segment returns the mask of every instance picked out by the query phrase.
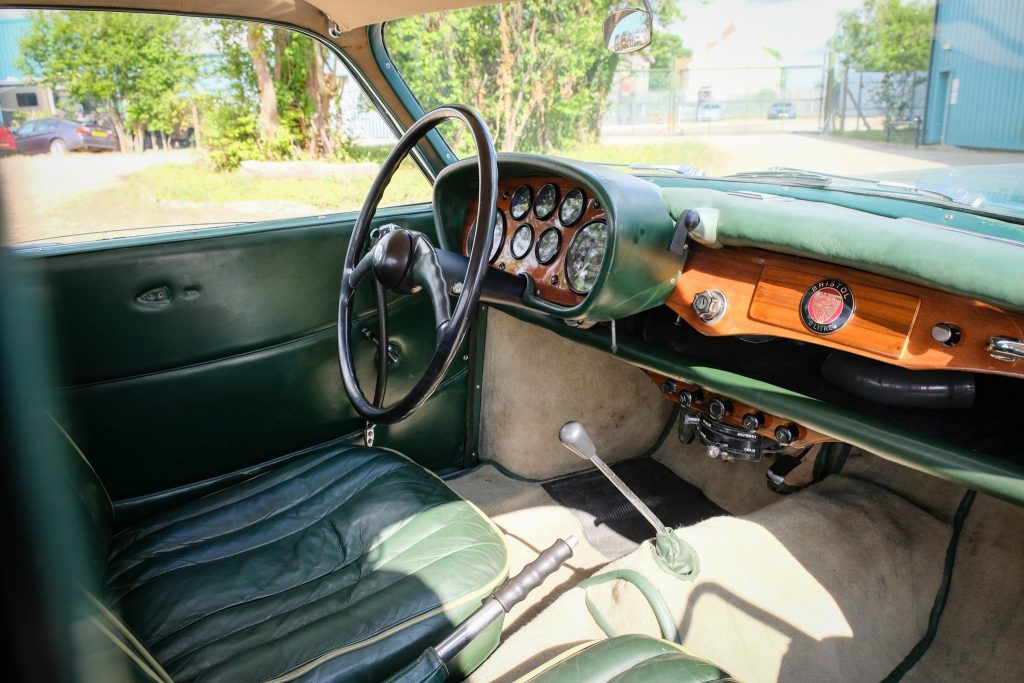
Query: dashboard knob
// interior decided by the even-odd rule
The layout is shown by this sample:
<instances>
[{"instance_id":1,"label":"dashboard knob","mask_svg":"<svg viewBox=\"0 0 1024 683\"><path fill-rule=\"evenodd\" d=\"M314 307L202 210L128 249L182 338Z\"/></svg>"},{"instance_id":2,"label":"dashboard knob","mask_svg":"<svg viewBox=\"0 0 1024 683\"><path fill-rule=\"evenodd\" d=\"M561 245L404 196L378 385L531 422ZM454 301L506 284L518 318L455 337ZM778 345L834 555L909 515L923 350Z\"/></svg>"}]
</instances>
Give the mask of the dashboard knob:
<instances>
[{"instance_id":1,"label":"dashboard knob","mask_svg":"<svg viewBox=\"0 0 1024 683\"><path fill-rule=\"evenodd\" d=\"M799 428L791 422L783 425L778 426L774 431L775 440L782 446L787 446L797 439L799 432Z\"/></svg>"},{"instance_id":2,"label":"dashboard knob","mask_svg":"<svg viewBox=\"0 0 1024 683\"><path fill-rule=\"evenodd\" d=\"M678 398L678 403L684 407L690 407L693 403L702 401L704 397L703 392L698 389L691 392L685 391L680 392Z\"/></svg>"},{"instance_id":3,"label":"dashboard knob","mask_svg":"<svg viewBox=\"0 0 1024 683\"><path fill-rule=\"evenodd\" d=\"M759 412L748 413L743 416L742 423L743 428L749 431L755 431L763 426L764 426L765 420L763 413Z\"/></svg>"},{"instance_id":4,"label":"dashboard knob","mask_svg":"<svg viewBox=\"0 0 1024 683\"><path fill-rule=\"evenodd\" d=\"M960 342L961 338L961 333L958 327L949 323L937 323L932 327L931 334L933 340L946 346L954 346Z\"/></svg>"},{"instance_id":5,"label":"dashboard knob","mask_svg":"<svg viewBox=\"0 0 1024 683\"><path fill-rule=\"evenodd\" d=\"M694 296L692 307L696 315L704 322L710 324L717 322L724 316L728 306L728 302L726 296L721 291L715 290L707 290L698 293Z\"/></svg>"},{"instance_id":6,"label":"dashboard knob","mask_svg":"<svg viewBox=\"0 0 1024 683\"><path fill-rule=\"evenodd\" d=\"M732 409L732 404L728 399L714 398L709 404L708 409L710 414L714 419L719 420L729 413Z\"/></svg>"},{"instance_id":7,"label":"dashboard knob","mask_svg":"<svg viewBox=\"0 0 1024 683\"><path fill-rule=\"evenodd\" d=\"M699 212L693 209L687 209L683 215L683 225L688 232L691 232L698 227L701 221L701 217Z\"/></svg>"}]
</instances>

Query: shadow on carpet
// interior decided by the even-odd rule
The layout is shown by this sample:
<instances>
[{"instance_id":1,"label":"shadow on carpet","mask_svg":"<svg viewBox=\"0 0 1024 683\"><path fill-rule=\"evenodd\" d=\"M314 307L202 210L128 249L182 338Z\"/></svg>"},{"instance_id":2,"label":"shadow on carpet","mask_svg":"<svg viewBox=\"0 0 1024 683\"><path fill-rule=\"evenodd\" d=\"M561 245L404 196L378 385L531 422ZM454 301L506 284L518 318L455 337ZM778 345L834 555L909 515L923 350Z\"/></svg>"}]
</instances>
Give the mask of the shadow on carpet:
<instances>
[{"instance_id":1,"label":"shadow on carpet","mask_svg":"<svg viewBox=\"0 0 1024 683\"><path fill-rule=\"evenodd\" d=\"M617 559L635 550L643 541L655 537L654 529L646 520L597 469L542 483L544 490L561 505L571 509L580 521L585 535L590 544L609 559ZM727 515L727 512L705 497L699 489L680 478L666 467L650 458L641 458L612 465L612 469L668 527L675 528L691 525L711 517Z\"/></svg>"}]
</instances>

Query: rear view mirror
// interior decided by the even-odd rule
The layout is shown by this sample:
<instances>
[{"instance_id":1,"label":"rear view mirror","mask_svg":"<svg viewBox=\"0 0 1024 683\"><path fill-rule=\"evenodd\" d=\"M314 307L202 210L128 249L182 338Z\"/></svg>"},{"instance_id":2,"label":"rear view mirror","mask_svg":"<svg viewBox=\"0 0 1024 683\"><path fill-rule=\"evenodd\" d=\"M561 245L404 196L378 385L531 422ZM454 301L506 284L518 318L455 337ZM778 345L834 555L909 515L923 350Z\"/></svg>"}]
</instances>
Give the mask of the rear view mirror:
<instances>
[{"instance_id":1,"label":"rear view mirror","mask_svg":"<svg viewBox=\"0 0 1024 683\"><path fill-rule=\"evenodd\" d=\"M604 38L606 49L619 54L625 54L637 51L651 45L653 30L652 14L649 9L629 8L612 12L606 19L604 25Z\"/></svg>"}]
</instances>

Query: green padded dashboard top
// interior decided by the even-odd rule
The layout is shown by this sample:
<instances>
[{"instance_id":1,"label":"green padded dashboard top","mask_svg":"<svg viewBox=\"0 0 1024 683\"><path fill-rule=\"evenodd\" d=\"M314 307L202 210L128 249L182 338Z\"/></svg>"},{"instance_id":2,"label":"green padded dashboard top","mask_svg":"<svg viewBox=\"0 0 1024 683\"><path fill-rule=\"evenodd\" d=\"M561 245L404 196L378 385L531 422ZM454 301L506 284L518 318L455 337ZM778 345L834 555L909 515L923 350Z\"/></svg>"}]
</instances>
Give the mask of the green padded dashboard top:
<instances>
[{"instance_id":1,"label":"green padded dashboard top","mask_svg":"<svg viewBox=\"0 0 1024 683\"><path fill-rule=\"evenodd\" d=\"M718 211L717 240L718 245L756 247L821 260L918 283L1016 310L1024 310L1024 241L992 236L913 218L891 218L828 203L803 200L757 192L728 192L714 189L673 187L661 189L667 208L674 219L688 209L714 209Z\"/></svg>"}]
</instances>

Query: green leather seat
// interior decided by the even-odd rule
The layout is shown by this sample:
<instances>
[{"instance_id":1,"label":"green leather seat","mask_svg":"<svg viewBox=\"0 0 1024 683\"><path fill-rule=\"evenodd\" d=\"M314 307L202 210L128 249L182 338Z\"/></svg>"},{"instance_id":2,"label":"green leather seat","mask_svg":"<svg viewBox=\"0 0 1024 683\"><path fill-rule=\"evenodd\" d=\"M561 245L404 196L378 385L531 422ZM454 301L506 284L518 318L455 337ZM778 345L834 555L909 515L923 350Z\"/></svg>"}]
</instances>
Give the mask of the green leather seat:
<instances>
[{"instance_id":1,"label":"green leather seat","mask_svg":"<svg viewBox=\"0 0 1024 683\"><path fill-rule=\"evenodd\" d=\"M729 675L712 664L691 654L675 643L641 635L623 635L586 645L580 649L572 650L549 662L526 678L529 683L702 683L716 681L734 681Z\"/></svg>"},{"instance_id":2,"label":"green leather seat","mask_svg":"<svg viewBox=\"0 0 1024 683\"><path fill-rule=\"evenodd\" d=\"M426 470L397 454L374 448L336 446L318 451L271 472L160 515L117 534L110 543L105 600L175 681L381 680L417 657L426 647L439 641L508 575L508 552L502 536L486 517ZM497 627L463 654L455 669L467 673L497 646Z\"/></svg>"}]
</instances>

